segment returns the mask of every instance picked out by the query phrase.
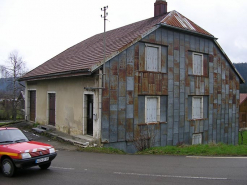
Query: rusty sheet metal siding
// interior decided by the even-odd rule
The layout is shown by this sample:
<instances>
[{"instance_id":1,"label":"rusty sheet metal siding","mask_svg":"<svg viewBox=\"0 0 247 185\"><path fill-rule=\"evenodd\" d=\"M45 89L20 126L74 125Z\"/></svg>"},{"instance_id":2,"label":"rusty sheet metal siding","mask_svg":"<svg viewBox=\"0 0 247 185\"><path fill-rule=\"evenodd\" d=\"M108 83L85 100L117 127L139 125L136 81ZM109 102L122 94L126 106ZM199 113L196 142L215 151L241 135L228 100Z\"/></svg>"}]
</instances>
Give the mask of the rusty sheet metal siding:
<instances>
[{"instance_id":1,"label":"rusty sheet metal siding","mask_svg":"<svg viewBox=\"0 0 247 185\"><path fill-rule=\"evenodd\" d=\"M118 93L119 97L118 98L118 141L125 141L126 127L126 88L127 81L126 80L126 51L123 52L119 54L119 69L118 74L119 72L119 79L118 77L119 82Z\"/></svg>"},{"instance_id":2,"label":"rusty sheet metal siding","mask_svg":"<svg viewBox=\"0 0 247 185\"><path fill-rule=\"evenodd\" d=\"M102 141L108 141L112 143L117 143L127 151L133 149L132 139L136 137L141 133L146 133L149 127L139 124L145 124L145 96L160 96L161 111L160 122L161 123L149 128L154 128L156 134L155 139L155 145L159 145L163 146L181 143L191 144L193 133L202 133L202 141L204 144L212 142L221 142L231 144L237 144L239 110L238 106L239 98L239 80L231 66L212 40L177 32L167 29L160 28L148 35L142 40L121 53L118 56L106 63L106 89L103 90L102 107ZM161 47L161 68L159 72L145 71L145 51L146 43L156 45ZM199 120L191 120L192 96L203 96L203 119ZM193 75L193 52L199 53L203 55L203 75Z\"/></svg>"},{"instance_id":3,"label":"rusty sheet metal siding","mask_svg":"<svg viewBox=\"0 0 247 185\"><path fill-rule=\"evenodd\" d=\"M115 56L110 62L110 142L117 142L118 140L118 119L117 121L118 115L118 93L118 76L119 60L119 56Z\"/></svg>"}]
</instances>

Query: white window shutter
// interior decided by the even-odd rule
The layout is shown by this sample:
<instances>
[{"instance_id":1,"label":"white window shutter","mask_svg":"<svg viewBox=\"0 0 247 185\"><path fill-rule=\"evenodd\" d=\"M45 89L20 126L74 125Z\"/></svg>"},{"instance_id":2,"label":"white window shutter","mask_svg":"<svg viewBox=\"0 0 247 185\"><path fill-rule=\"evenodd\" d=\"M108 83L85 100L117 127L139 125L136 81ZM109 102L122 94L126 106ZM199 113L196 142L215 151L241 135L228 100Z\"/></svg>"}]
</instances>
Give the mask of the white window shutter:
<instances>
[{"instance_id":1,"label":"white window shutter","mask_svg":"<svg viewBox=\"0 0 247 185\"><path fill-rule=\"evenodd\" d=\"M193 97L192 102L192 119L203 118L203 98L201 97Z\"/></svg>"},{"instance_id":2,"label":"white window shutter","mask_svg":"<svg viewBox=\"0 0 247 185\"><path fill-rule=\"evenodd\" d=\"M158 67L158 63L159 59L158 56L159 48L157 47L146 47L146 70L149 71L153 71L157 72L159 70Z\"/></svg>"},{"instance_id":3,"label":"white window shutter","mask_svg":"<svg viewBox=\"0 0 247 185\"><path fill-rule=\"evenodd\" d=\"M149 122L157 122L157 115L158 99L156 98L147 98L146 111L146 121Z\"/></svg>"},{"instance_id":4,"label":"white window shutter","mask_svg":"<svg viewBox=\"0 0 247 185\"><path fill-rule=\"evenodd\" d=\"M203 55L199 54L194 54L193 57L193 74L196 75L203 75Z\"/></svg>"},{"instance_id":5,"label":"white window shutter","mask_svg":"<svg viewBox=\"0 0 247 185\"><path fill-rule=\"evenodd\" d=\"M193 134L192 137L192 145L201 144L202 144L202 134L200 133L198 134Z\"/></svg>"}]
</instances>

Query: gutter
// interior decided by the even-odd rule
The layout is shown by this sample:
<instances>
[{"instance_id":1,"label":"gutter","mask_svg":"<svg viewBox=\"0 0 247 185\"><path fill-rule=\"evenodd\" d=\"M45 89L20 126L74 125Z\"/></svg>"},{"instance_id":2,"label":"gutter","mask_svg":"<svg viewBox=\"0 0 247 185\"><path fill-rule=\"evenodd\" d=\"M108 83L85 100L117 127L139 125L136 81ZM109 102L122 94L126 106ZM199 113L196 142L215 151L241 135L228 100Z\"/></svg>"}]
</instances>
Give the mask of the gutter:
<instances>
[{"instance_id":1,"label":"gutter","mask_svg":"<svg viewBox=\"0 0 247 185\"><path fill-rule=\"evenodd\" d=\"M51 79L63 77L81 76L84 75L89 75L93 74L88 70L90 69L81 69L83 70L70 71L58 73L55 73L43 75L34 76L26 77L22 77L17 80L19 81L31 81L36 80Z\"/></svg>"}]
</instances>

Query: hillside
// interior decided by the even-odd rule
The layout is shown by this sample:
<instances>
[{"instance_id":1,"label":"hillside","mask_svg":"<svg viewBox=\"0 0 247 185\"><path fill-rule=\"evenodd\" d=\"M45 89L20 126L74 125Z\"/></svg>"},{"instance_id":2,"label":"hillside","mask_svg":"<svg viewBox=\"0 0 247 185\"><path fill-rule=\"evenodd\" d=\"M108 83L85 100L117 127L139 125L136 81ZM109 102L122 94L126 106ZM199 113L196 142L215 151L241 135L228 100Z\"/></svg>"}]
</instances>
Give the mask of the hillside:
<instances>
[{"instance_id":1,"label":"hillside","mask_svg":"<svg viewBox=\"0 0 247 185\"><path fill-rule=\"evenodd\" d=\"M247 63L234 63L234 65L238 71L244 79L245 80L245 84L241 84L240 87L240 93L247 93Z\"/></svg>"},{"instance_id":2,"label":"hillside","mask_svg":"<svg viewBox=\"0 0 247 185\"><path fill-rule=\"evenodd\" d=\"M0 91L6 91L8 84L8 83L4 78L0 78Z\"/></svg>"},{"instance_id":3,"label":"hillside","mask_svg":"<svg viewBox=\"0 0 247 185\"><path fill-rule=\"evenodd\" d=\"M0 78L0 90L1 92L5 92L12 91L13 87L13 83L12 85L13 78ZM24 82L21 82L22 85L20 85L17 81L17 90L23 90L23 88Z\"/></svg>"}]
</instances>

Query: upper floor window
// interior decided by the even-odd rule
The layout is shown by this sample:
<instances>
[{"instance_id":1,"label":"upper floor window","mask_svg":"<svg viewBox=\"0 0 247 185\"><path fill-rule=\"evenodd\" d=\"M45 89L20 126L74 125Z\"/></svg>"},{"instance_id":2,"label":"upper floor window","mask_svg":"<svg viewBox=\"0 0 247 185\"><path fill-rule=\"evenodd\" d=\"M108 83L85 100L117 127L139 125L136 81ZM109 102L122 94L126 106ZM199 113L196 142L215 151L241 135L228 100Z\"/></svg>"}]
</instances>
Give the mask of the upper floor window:
<instances>
[{"instance_id":1,"label":"upper floor window","mask_svg":"<svg viewBox=\"0 0 247 185\"><path fill-rule=\"evenodd\" d=\"M203 75L203 54L195 53L193 53L193 74L196 75Z\"/></svg>"},{"instance_id":2,"label":"upper floor window","mask_svg":"<svg viewBox=\"0 0 247 185\"><path fill-rule=\"evenodd\" d=\"M161 46L154 45L150 44L146 44L145 51L145 69L148 71L152 71L157 72L161 71Z\"/></svg>"}]
</instances>

